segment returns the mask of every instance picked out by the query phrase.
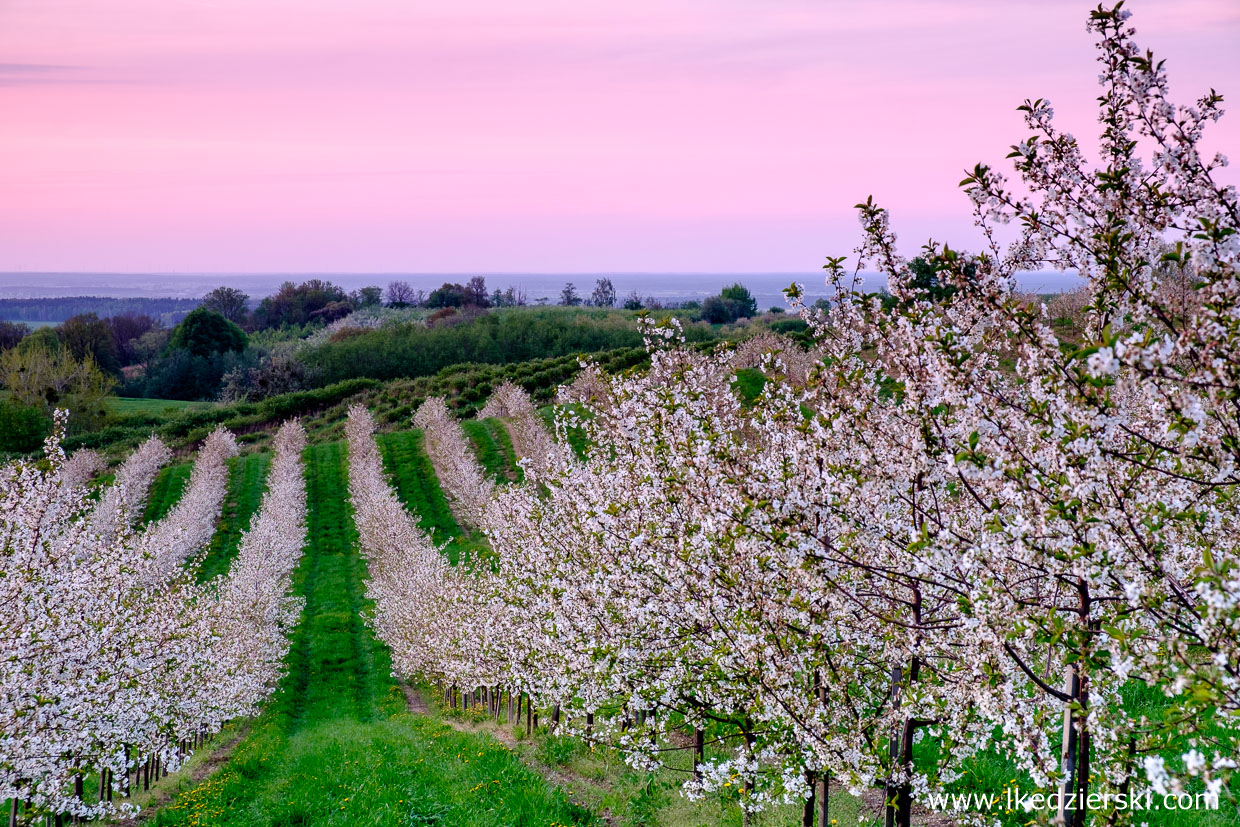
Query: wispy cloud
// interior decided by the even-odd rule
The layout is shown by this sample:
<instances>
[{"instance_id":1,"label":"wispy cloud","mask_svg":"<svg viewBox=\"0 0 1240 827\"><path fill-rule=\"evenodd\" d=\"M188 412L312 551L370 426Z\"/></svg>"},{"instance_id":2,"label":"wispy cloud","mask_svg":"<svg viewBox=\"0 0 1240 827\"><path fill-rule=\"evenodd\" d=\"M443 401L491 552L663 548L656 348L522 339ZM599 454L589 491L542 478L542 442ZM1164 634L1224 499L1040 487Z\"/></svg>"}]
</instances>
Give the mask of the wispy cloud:
<instances>
[{"instance_id":1,"label":"wispy cloud","mask_svg":"<svg viewBox=\"0 0 1240 827\"><path fill-rule=\"evenodd\" d=\"M50 84L74 82L82 67L56 64L0 62L0 86L17 86Z\"/></svg>"}]
</instances>

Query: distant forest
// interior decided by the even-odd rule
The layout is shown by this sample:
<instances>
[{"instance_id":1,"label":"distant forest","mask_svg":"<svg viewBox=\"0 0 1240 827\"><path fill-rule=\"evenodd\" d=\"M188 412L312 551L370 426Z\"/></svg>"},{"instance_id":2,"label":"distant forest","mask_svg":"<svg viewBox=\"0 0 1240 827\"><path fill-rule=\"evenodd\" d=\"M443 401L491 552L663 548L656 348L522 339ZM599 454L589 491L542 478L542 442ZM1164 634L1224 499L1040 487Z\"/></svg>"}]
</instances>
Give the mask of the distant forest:
<instances>
[{"instance_id":1,"label":"distant forest","mask_svg":"<svg viewBox=\"0 0 1240 827\"><path fill-rule=\"evenodd\" d=\"M95 313L99 318L136 314L143 314L158 318L166 324L174 324L201 303L201 299L187 298L164 298L76 296L51 298L10 298L0 299L0 320L19 322L62 322L80 314Z\"/></svg>"}]
</instances>

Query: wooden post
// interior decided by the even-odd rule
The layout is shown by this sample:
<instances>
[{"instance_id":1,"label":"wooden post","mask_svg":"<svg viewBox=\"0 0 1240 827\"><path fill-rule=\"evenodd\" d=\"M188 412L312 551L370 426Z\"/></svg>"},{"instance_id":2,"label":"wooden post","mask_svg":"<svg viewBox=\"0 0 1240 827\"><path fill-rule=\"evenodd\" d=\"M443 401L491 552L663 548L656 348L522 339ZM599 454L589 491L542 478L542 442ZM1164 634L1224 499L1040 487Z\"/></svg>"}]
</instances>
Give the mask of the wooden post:
<instances>
[{"instance_id":1,"label":"wooden post","mask_svg":"<svg viewBox=\"0 0 1240 827\"><path fill-rule=\"evenodd\" d=\"M15 795L10 801L9 827L17 827L18 807L18 800Z\"/></svg>"},{"instance_id":2,"label":"wooden post","mask_svg":"<svg viewBox=\"0 0 1240 827\"><path fill-rule=\"evenodd\" d=\"M1077 732L1072 704L1078 699L1080 692L1079 674L1074 665L1068 665L1065 681L1065 692L1072 700L1065 704L1063 718L1061 748L1061 767L1063 778L1060 784L1056 824L1071 825L1075 816L1074 808L1069 808L1070 797L1075 796L1077 789L1076 778L1078 745L1077 740Z\"/></svg>"}]
</instances>

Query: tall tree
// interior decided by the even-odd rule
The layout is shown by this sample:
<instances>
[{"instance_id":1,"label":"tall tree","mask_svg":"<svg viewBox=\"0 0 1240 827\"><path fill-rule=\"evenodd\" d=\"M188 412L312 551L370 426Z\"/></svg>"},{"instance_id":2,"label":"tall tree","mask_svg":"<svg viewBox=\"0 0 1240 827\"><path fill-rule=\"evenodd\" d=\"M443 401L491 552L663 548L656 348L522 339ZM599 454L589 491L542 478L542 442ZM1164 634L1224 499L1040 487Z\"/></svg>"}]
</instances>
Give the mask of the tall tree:
<instances>
[{"instance_id":1,"label":"tall tree","mask_svg":"<svg viewBox=\"0 0 1240 827\"><path fill-rule=\"evenodd\" d=\"M220 286L207 293L203 298L203 306L221 315L228 320L237 324L242 324L247 316L249 296L239 289L226 286Z\"/></svg>"},{"instance_id":2,"label":"tall tree","mask_svg":"<svg viewBox=\"0 0 1240 827\"><path fill-rule=\"evenodd\" d=\"M487 294L485 278L481 276L473 276L465 286L467 297L467 303L477 307L487 307L491 304Z\"/></svg>"},{"instance_id":3,"label":"tall tree","mask_svg":"<svg viewBox=\"0 0 1240 827\"><path fill-rule=\"evenodd\" d=\"M156 326L156 321L149 315L130 312L112 317L107 320L111 330L118 356L122 365L131 365L139 361L138 348L138 342L141 337Z\"/></svg>"},{"instance_id":4,"label":"tall tree","mask_svg":"<svg viewBox=\"0 0 1240 827\"><path fill-rule=\"evenodd\" d=\"M0 379L16 402L26 406L37 407L49 413L58 408L70 411L70 424L76 429L90 429L102 423L108 416L106 400L113 387L113 378L100 370L89 353L79 359L66 347L52 348L33 346L9 349L0 354Z\"/></svg>"},{"instance_id":5,"label":"tall tree","mask_svg":"<svg viewBox=\"0 0 1240 827\"><path fill-rule=\"evenodd\" d=\"M599 307L614 307L616 300L616 291L610 279L606 277L598 279L595 287L591 295L589 304Z\"/></svg>"},{"instance_id":6,"label":"tall tree","mask_svg":"<svg viewBox=\"0 0 1240 827\"><path fill-rule=\"evenodd\" d=\"M375 286L367 286L361 288L353 293L350 297L351 301L359 308L377 306L382 303L382 288Z\"/></svg>"},{"instance_id":7,"label":"tall tree","mask_svg":"<svg viewBox=\"0 0 1240 827\"><path fill-rule=\"evenodd\" d=\"M412 286L406 281L400 280L396 280L389 283L386 290L386 298L388 306L397 307L404 307L413 304L414 292Z\"/></svg>"},{"instance_id":8,"label":"tall tree","mask_svg":"<svg viewBox=\"0 0 1240 827\"><path fill-rule=\"evenodd\" d=\"M15 346L26 336L31 332L31 328L26 324L18 322L0 321L0 350L11 348Z\"/></svg>"},{"instance_id":9,"label":"tall tree","mask_svg":"<svg viewBox=\"0 0 1240 827\"><path fill-rule=\"evenodd\" d=\"M174 330L168 346L173 349L183 349L196 356L207 356L213 353L232 351L243 351L248 343L247 336L239 327L219 314L201 307L191 312Z\"/></svg>"},{"instance_id":10,"label":"tall tree","mask_svg":"<svg viewBox=\"0 0 1240 827\"><path fill-rule=\"evenodd\" d=\"M79 362L89 356L101 370L111 375L119 375L121 365L111 327L107 321L101 319L93 312L72 317L61 324L58 333L62 345L68 349Z\"/></svg>"}]
</instances>

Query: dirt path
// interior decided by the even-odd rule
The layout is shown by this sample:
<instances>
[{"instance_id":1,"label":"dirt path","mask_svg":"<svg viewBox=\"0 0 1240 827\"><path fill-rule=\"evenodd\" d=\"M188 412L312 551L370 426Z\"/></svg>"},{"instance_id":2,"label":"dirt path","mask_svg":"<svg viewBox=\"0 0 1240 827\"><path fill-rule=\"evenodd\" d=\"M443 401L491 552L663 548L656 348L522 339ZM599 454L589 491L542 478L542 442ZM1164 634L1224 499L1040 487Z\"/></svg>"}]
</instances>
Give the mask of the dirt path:
<instances>
[{"instance_id":1,"label":"dirt path","mask_svg":"<svg viewBox=\"0 0 1240 827\"><path fill-rule=\"evenodd\" d=\"M117 827L136 827L153 818L157 811L171 803L182 790L195 788L229 761L236 747L250 731L248 726L238 731L228 742L213 750L200 762L195 763L187 770L166 776L154 784L139 813L135 816L110 822Z\"/></svg>"}]
</instances>

